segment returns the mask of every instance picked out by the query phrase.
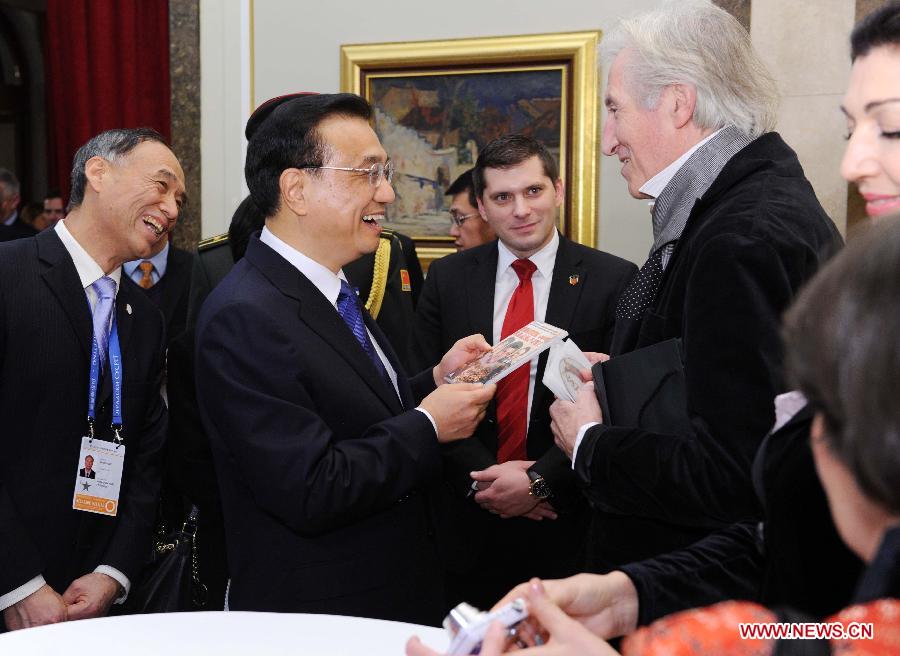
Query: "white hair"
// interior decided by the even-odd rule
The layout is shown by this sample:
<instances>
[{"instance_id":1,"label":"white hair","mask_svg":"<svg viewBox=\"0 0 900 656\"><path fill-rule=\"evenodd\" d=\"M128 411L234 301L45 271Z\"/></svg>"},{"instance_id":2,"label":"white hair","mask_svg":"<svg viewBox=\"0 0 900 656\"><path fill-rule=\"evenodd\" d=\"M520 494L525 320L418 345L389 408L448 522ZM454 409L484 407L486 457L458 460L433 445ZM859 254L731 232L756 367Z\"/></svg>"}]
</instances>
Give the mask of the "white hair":
<instances>
[{"instance_id":1,"label":"white hair","mask_svg":"<svg viewBox=\"0 0 900 656\"><path fill-rule=\"evenodd\" d=\"M749 34L731 14L705 0L678 0L667 2L659 8L623 20L605 37L601 47L602 58L608 65L624 50L630 55L624 78L646 108L655 108L664 89L672 84L690 84L696 89L696 104L692 120L698 127L717 129L731 125L753 139L774 128L779 97L775 81L752 47Z\"/></svg>"}]
</instances>

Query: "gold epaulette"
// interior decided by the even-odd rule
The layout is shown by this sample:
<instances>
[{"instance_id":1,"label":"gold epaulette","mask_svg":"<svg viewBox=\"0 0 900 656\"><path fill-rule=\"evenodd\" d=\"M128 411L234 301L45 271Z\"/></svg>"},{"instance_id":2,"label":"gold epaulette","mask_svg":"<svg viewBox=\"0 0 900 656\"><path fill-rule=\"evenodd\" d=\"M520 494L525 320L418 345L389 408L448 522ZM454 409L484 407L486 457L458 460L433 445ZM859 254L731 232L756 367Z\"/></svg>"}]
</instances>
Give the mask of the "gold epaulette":
<instances>
[{"instance_id":1,"label":"gold epaulette","mask_svg":"<svg viewBox=\"0 0 900 656\"><path fill-rule=\"evenodd\" d=\"M197 250L201 252L215 246L222 244L227 243L229 238L227 232L222 234L204 239L198 242Z\"/></svg>"},{"instance_id":2,"label":"gold epaulette","mask_svg":"<svg viewBox=\"0 0 900 656\"><path fill-rule=\"evenodd\" d=\"M365 304L366 309L373 318L377 318L381 308L386 290L393 234L391 231L383 229L380 236L379 245L375 253L371 288L369 296Z\"/></svg>"}]
</instances>

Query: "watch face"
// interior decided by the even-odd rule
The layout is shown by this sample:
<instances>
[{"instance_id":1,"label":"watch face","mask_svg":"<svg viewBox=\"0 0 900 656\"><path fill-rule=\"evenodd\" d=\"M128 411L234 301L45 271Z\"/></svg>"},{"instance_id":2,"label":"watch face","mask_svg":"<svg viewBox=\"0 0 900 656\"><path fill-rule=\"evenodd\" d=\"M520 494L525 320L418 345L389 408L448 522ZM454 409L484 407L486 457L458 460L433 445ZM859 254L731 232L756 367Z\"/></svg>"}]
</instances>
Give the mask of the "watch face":
<instances>
[{"instance_id":1,"label":"watch face","mask_svg":"<svg viewBox=\"0 0 900 656\"><path fill-rule=\"evenodd\" d=\"M547 499L550 495L550 490L549 486L543 478L532 481L531 488L531 495L540 499Z\"/></svg>"}]
</instances>

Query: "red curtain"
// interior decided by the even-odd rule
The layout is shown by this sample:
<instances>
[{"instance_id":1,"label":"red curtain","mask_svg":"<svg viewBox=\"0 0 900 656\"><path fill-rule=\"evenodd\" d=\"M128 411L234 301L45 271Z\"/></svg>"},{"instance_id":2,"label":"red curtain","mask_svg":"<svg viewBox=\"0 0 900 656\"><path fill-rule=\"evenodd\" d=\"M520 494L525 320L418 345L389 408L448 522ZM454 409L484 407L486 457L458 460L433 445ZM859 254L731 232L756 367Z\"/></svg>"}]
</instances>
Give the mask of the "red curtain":
<instances>
[{"instance_id":1,"label":"red curtain","mask_svg":"<svg viewBox=\"0 0 900 656\"><path fill-rule=\"evenodd\" d=\"M64 198L68 198L71 165L75 151L91 137L109 128L150 126L170 139L170 97L168 0L47 0L47 92L49 129L48 134L50 187L57 186L62 190Z\"/></svg>"}]
</instances>

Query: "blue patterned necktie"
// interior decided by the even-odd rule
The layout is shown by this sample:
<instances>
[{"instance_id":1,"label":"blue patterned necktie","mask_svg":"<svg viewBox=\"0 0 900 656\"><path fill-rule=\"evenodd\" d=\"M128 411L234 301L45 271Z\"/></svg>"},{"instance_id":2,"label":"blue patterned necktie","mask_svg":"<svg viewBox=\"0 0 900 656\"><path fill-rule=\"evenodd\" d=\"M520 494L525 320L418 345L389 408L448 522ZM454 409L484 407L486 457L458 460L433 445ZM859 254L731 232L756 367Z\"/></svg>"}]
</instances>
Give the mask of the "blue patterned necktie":
<instances>
[{"instance_id":1,"label":"blue patterned necktie","mask_svg":"<svg viewBox=\"0 0 900 656\"><path fill-rule=\"evenodd\" d=\"M97 302L93 311L93 339L97 342L98 352L98 359L102 370L105 366L108 344L110 321L115 299L116 283L111 277L103 276L91 285L97 296Z\"/></svg>"},{"instance_id":2,"label":"blue patterned necktie","mask_svg":"<svg viewBox=\"0 0 900 656\"><path fill-rule=\"evenodd\" d=\"M369 338L363 317L357 291L345 281L341 279L341 289L337 301L337 308L341 317L350 329L354 336L370 359L378 372L386 380L390 380L383 364Z\"/></svg>"}]
</instances>

